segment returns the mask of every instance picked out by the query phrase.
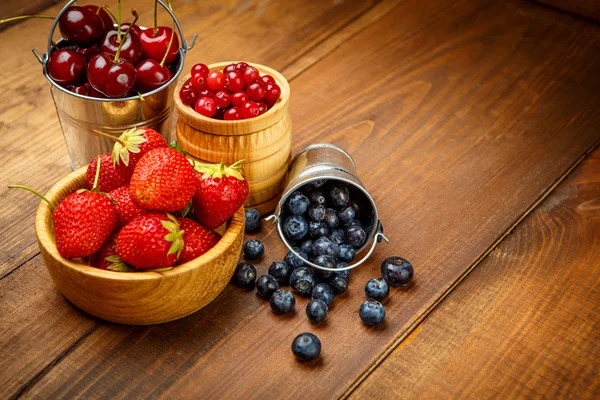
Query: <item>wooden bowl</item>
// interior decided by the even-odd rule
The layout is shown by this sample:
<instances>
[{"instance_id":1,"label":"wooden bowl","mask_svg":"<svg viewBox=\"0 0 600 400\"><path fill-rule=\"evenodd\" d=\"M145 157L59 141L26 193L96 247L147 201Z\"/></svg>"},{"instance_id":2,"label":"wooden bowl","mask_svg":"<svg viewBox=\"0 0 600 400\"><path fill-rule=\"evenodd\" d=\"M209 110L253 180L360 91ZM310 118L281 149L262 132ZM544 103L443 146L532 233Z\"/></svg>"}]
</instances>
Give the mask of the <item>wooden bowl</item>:
<instances>
[{"instance_id":1,"label":"wooden bowl","mask_svg":"<svg viewBox=\"0 0 600 400\"><path fill-rule=\"evenodd\" d=\"M162 323L178 319L195 312L209 303L225 288L232 276L240 255L244 232L244 210L242 206L225 225L216 230L223 235L221 240L208 252L191 261L164 272L116 272L98 269L74 260L65 259L58 253L54 239L52 209L42 200L36 215L36 233L40 250L52 279L60 292L77 307L101 319L125 324L142 325ZM85 178L86 166L69 174L53 186L46 196L53 204L57 204L74 191L85 186Z\"/></svg>"}]
</instances>

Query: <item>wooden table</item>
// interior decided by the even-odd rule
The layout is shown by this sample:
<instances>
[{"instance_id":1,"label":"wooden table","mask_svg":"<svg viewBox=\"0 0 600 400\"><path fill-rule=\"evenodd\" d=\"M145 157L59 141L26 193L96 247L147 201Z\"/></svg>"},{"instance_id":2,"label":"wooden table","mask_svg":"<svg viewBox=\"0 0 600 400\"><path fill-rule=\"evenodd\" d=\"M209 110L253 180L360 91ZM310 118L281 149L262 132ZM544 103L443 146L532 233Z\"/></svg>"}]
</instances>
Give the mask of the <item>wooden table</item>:
<instances>
[{"instance_id":1,"label":"wooden table","mask_svg":"<svg viewBox=\"0 0 600 400\"><path fill-rule=\"evenodd\" d=\"M600 389L600 150L592 151L600 138L600 25L524 0L254 1L172 1L186 32L201 34L185 65L240 59L266 64L281 71L291 82L295 153L311 142L333 142L353 154L363 181L375 198L391 244L378 247L370 262L353 273L348 293L336 298L325 326L311 326L304 313L306 299L299 299L294 316L274 316L265 300L230 285L211 305L177 322L145 327L124 326L101 321L76 309L56 291L42 262L34 235L34 213L39 201L23 191L7 191L8 183L21 183L44 190L69 172L68 156L47 84L28 48L44 48L49 22L29 20L0 31L0 131L1 135L0 206L0 398L305 398L494 397L599 398ZM386 324L374 329L363 326L358 317L365 281L378 275L380 261L395 254L413 261L416 277L409 289L394 289L386 303ZM316 333L324 344L321 360L308 364L295 362L290 350L291 339L304 330ZM264 260L256 264L259 274L286 253L272 226L266 223L258 237L267 246ZM125 0L126 7L134 6L146 21L153 17L148 0ZM55 15L60 5L43 11Z\"/></svg>"}]
</instances>

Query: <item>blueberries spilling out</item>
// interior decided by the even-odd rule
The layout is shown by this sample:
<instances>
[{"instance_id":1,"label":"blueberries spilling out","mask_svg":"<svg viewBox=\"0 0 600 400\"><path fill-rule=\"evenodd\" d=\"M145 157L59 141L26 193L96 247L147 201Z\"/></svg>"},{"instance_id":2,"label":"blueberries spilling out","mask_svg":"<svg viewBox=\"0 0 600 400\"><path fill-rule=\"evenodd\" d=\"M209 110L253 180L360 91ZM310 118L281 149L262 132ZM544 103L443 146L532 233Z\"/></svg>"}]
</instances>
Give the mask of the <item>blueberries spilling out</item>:
<instances>
[{"instance_id":1,"label":"blueberries spilling out","mask_svg":"<svg viewBox=\"0 0 600 400\"><path fill-rule=\"evenodd\" d=\"M382 278L373 278L366 283L365 290L365 295L369 298L380 301L385 300L389 294L389 287L386 281Z\"/></svg>"},{"instance_id":2,"label":"blueberries spilling out","mask_svg":"<svg viewBox=\"0 0 600 400\"><path fill-rule=\"evenodd\" d=\"M270 298L270 305L273 311L277 314L285 314L289 313L293 311L295 307L295 298L293 294L287 290L283 289L279 289L274 292Z\"/></svg>"},{"instance_id":3,"label":"blueberries spilling out","mask_svg":"<svg viewBox=\"0 0 600 400\"><path fill-rule=\"evenodd\" d=\"M364 324L368 326L374 326L378 325L382 323L385 317L385 309L383 305L379 302L373 299L369 299L361 305L359 312L360 317Z\"/></svg>"},{"instance_id":4,"label":"blueberries spilling out","mask_svg":"<svg viewBox=\"0 0 600 400\"><path fill-rule=\"evenodd\" d=\"M255 260L261 257L264 253L264 247L263 243L258 240L252 239L246 242L243 249L245 257L250 260Z\"/></svg>"},{"instance_id":5,"label":"blueberries spilling out","mask_svg":"<svg viewBox=\"0 0 600 400\"><path fill-rule=\"evenodd\" d=\"M232 280L238 287L251 289L255 287L256 275L257 275L255 267L250 264L246 263L240 263L236 268Z\"/></svg>"},{"instance_id":6,"label":"blueberries spilling out","mask_svg":"<svg viewBox=\"0 0 600 400\"><path fill-rule=\"evenodd\" d=\"M265 275L261 275L258 279L256 283L257 293L262 297L266 299L270 299L274 292L279 289L279 284L277 280L272 276L267 274Z\"/></svg>"},{"instance_id":7,"label":"blueberries spilling out","mask_svg":"<svg viewBox=\"0 0 600 400\"><path fill-rule=\"evenodd\" d=\"M327 316L328 310L328 306L324 301L317 299L311 299L308 303L306 309L306 313L308 318L310 322L314 324L318 324L325 320Z\"/></svg>"},{"instance_id":8,"label":"blueberries spilling out","mask_svg":"<svg viewBox=\"0 0 600 400\"><path fill-rule=\"evenodd\" d=\"M261 226L260 223L260 213L256 209L252 208L246 208L245 211L245 232L247 233L256 232L260 231Z\"/></svg>"}]
</instances>

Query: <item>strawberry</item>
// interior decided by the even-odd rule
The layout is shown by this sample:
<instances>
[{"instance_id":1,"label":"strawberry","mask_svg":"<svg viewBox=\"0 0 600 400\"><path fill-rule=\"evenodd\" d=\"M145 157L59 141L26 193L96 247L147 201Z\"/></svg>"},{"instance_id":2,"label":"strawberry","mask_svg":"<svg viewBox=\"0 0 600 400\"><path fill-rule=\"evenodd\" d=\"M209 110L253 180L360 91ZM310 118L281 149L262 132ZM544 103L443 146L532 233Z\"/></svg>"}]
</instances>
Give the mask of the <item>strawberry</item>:
<instances>
[{"instance_id":1,"label":"strawberry","mask_svg":"<svg viewBox=\"0 0 600 400\"><path fill-rule=\"evenodd\" d=\"M170 214L160 213L151 213L136 218L122 229L118 234L116 251L122 260L136 268L145 269L151 269L164 268L173 266L179 257L184 247L183 233L176 218Z\"/></svg>"},{"instance_id":2,"label":"strawberry","mask_svg":"<svg viewBox=\"0 0 600 400\"><path fill-rule=\"evenodd\" d=\"M122 164L116 166L111 157L111 153L105 153L97 156L92 160L88 166L86 173L86 181L88 189L92 190L96 171L97 162L100 158L100 170L101 170L98 181L98 189L103 192L109 192L121 186L126 184L128 180L126 166Z\"/></svg>"},{"instance_id":3,"label":"strawberry","mask_svg":"<svg viewBox=\"0 0 600 400\"><path fill-rule=\"evenodd\" d=\"M116 165L124 164L127 168L129 178L132 174L137 163L142 156L151 150L162 147L168 147L167 143L160 133L150 128L133 128L123 132L114 145L112 155L113 160Z\"/></svg>"},{"instance_id":4,"label":"strawberry","mask_svg":"<svg viewBox=\"0 0 600 400\"><path fill-rule=\"evenodd\" d=\"M106 269L119 272L130 272L134 270L123 262L117 254L116 252L117 234L111 234L102 246L99 251L90 257L90 265L100 269Z\"/></svg>"},{"instance_id":5,"label":"strawberry","mask_svg":"<svg viewBox=\"0 0 600 400\"><path fill-rule=\"evenodd\" d=\"M148 210L171 211L176 211L186 206L196 191L197 179L193 168L185 157L175 150L167 147L151 150L142 157L137 164L130 182L130 193L132 201L138 206Z\"/></svg>"},{"instance_id":6,"label":"strawberry","mask_svg":"<svg viewBox=\"0 0 600 400\"><path fill-rule=\"evenodd\" d=\"M248 183L245 179L241 172L241 161L227 167L222 164L205 164L195 163L195 169L199 174L198 184L199 186L194 195L193 200L193 205L196 217L199 223L204 227L208 229L214 229L224 223L242 206L248 195L249 189Z\"/></svg>"},{"instance_id":7,"label":"strawberry","mask_svg":"<svg viewBox=\"0 0 600 400\"><path fill-rule=\"evenodd\" d=\"M124 185L108 193L109 196L118 203L116 207L118 215L118 227L122 228L134 219L149 212L137 206L131 199L129 190L129 185Z\"/></svg>"},{"instance_id":8,"label":"strawberry","mask_svg":"<svg viewBox=\"0 0 600 400\"><path fill-rule=\"evenodd\" d=\"M210 250L220 239L221 235L213 231L204 228L194 221L188 218L179 218L178 220L180 227L184 232L183 238L184 242L184 247L178 260L178 264L182 264L196 258Z\"/></svg>"}]
</instances>

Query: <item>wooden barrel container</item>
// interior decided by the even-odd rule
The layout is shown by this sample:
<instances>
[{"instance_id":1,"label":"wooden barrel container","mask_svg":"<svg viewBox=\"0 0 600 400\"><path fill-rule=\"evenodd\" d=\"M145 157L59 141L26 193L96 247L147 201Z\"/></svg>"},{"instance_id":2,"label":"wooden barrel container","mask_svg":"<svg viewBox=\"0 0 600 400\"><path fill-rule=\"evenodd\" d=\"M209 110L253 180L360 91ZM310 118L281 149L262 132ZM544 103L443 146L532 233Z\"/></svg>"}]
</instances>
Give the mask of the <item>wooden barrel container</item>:
<instances>
[{"instance_id":1,"label":"wooden barrel container","mask_svg":"<svg viewBox=\"0 0 600 400\"><path fill-rule=\"evenodd\" d=\"M183 104L179 95L181 87L190 77L190 73L182 79L175 90L175 103L179 116L176 130L178 143L190 156L202 162L213 163L222 162L229 165L244 159L243 172L249 183L250 191L245 206L256 208L262 215L274 210L282 191L291 157L292 131L291 117L288 111L290 88L286 79L278 72L268 67L258 64L249 64L258 69L260 75L271 75L281 89L281 96L272 108L265 113L252 119L233 121L218 120L200 115L191 107ZM222 69L233 62L224 62L207 66L212 71Z\"/></svg>"}]
</instances>

